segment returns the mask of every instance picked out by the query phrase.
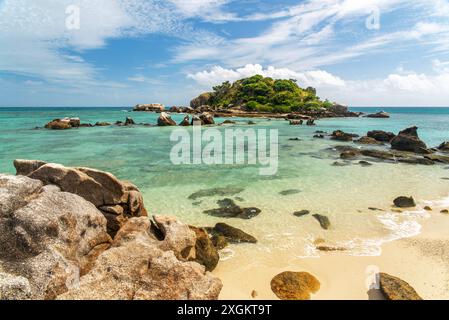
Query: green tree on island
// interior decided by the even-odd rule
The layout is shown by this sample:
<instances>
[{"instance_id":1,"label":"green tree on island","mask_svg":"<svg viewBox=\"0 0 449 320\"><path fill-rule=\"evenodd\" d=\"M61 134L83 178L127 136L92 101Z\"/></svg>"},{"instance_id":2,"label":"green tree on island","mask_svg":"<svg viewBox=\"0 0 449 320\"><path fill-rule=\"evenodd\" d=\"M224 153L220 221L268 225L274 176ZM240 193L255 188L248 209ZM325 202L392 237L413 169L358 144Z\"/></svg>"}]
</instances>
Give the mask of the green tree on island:
<instances>
[{"instance_id":1,"label":"green tree on island","mask_svg":"<svg viewBox=\"0 0 449 320\"><path fill-rule=\"evenodd\" d=\"M213 87L213 92L204 93L192 101L192 107L198 107L206 104L215 108L221 108L240 107L248 111L283 113L298 111L308 111L331 107L334 104L327 100L323 101L317 96L315 88L311 87L304 89L298 86L296 80L290 79L291 80L279 79L275 80L269 77L264 77L260 75L256 75L251 77L238 80L231 84L228 80L220 85Z\"/></svg>"}]
</instances>

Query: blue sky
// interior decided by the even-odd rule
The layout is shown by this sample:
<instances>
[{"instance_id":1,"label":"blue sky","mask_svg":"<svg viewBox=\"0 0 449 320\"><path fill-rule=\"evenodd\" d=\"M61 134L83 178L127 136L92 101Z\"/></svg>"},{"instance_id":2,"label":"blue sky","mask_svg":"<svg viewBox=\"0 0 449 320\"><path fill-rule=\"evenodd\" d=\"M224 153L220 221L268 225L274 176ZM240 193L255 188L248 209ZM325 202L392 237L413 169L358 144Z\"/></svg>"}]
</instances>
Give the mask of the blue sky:
<instances>
[{"instance_id":1,"label":"blue sky","mask_svg":"<svg viewBox=\"0 0 449 320\"><path fill-rule=\"evenodd\" d=\"M0 106L129 106L139 103L159 102L168 105L186 105L194 96L225 80L235 80L258 73L276 78L295 78L301 86L315 86L321 97L354 106L449 106L449 0L443 0L301 0L91 0L0 0Z\"/></svg>"}]
</instances>

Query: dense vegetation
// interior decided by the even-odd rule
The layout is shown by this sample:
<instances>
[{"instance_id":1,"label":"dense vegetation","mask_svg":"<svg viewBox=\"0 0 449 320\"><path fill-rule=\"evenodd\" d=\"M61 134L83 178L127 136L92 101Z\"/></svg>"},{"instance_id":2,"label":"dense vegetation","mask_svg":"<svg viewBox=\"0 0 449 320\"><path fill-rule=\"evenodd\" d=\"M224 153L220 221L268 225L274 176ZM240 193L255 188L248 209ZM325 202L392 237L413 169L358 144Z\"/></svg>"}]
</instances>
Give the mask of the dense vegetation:
<instances>
[{"instance_id":1,"label":"dense vegetation","mask_svg":"<svg viewBox=\"0 0 449 320\"><path fill-rule=\"evenodd\" d=\"M294 111L311 110L316 110L322 108L328 108L333 105L329 100L323 101L316 95L316 90L311 87L305 89L301 88L297 85L296 80L275 80L271 78L265 78L260 75L256 75L249 78L242 79L237 81L232 84L228 81L213 88L214 92L206 93L208 100L208 104L213 107L226 108L232 106L244 106L246 110L250 111L271 112L278 112L285 113Z\"/></svg>"}]
</instances>

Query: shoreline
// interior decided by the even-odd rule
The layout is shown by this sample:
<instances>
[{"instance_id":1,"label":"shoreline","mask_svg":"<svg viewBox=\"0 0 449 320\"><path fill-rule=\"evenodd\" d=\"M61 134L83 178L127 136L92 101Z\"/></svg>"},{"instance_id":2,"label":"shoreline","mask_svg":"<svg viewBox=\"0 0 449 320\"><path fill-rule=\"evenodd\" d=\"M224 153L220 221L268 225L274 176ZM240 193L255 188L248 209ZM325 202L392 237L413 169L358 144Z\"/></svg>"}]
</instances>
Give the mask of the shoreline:
<instances>
[{"instance_id":1,"label":"shoreline","mask_svg":"<svg viewBox=\"0 0 449 320\"><path fill-rule=\"evenodd\" d=\"M394 240L383 242L380 247L381 251L379 255L354 255L341 252L327 253L321 252L319 257L309 257L292 259L288 253L282 253L283 259L286 263L283 267L266 265L263 269L255 266L246 266L240 267L229 260L220 262L217 268L213 273L221 279L224 285L219 300L266 300L278 299L270 288L269 283L275 275L285 271L307 272L317 277L321 284L320 290L312 296L312 300L386 300L379 290L368 288L375 278L374 274L385 272L396 276L406 281L420 294L423 299L449 299L449 267L446 263L449 259L449 216L439 211L448 207L444 205L432 207L428 217L421 218L419 222L422 227L419 234ZM254 289L258 294L254 299L251 295ZM239 268L237 272L230 272L234 268ZM438 203L441 199L427 202ZM445 197L446 204L449 197Z\"/></svg>"}]
</instances>

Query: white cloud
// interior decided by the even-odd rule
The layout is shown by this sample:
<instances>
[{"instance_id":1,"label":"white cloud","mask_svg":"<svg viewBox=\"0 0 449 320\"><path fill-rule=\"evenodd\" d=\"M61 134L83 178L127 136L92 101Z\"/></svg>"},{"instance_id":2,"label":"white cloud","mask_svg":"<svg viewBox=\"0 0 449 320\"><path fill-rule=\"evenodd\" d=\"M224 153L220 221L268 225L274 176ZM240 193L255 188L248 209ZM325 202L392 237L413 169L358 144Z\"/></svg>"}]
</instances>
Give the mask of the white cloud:
<instances>
[{"instance_id":1,"label":"white cloud","mask_svg":"<svg viewBox=\"0 0 449 320\"><path fill-rule=\"evenodd\" d=\"M322 70L316 70L304 72L296 72L287 68L277 68L270 66L265 69L260 64L249 64L241 68L235 69L227 69L220 66L215 66L210 70L201 71L193 74L188 74L188 78L195 80L197 82L203 86L208 87L219 84L225 81L233 81L255 75L260 75L277 79L294 79L298 80L300 86L306 87L309 86L319 87L328 86L344 86L345 82L340 78Z\"/></svg>"}]
</instances>

